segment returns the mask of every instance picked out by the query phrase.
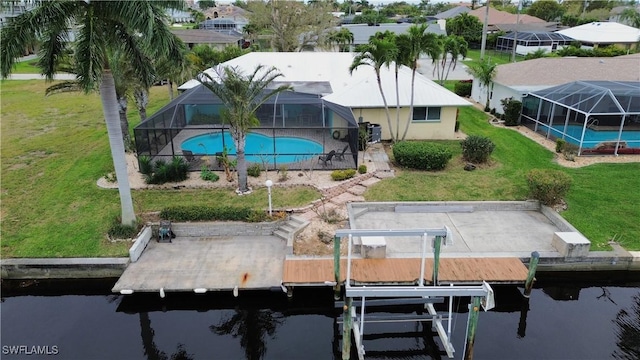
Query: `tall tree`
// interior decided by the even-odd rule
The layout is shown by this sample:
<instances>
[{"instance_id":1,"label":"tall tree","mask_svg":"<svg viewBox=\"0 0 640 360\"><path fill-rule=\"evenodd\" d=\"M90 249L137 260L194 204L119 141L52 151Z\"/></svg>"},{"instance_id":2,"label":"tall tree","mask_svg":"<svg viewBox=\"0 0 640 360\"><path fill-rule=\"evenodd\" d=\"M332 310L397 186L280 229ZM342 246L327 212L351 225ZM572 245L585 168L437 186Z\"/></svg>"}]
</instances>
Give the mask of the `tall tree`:
<instances>
[{"instance_id":1,"label":"tall tree","mask_svg":"<svg viewBox=\"0 0 640 360\"><path fill-rule=\"evenodd\" d=\"M485 107L485 111L489 110L490 98L491 87L494 78L496 74L496 69L497 63L492 62L488 59L468 63L468 67L467 71L479 81L482 86L486 88L487 94Z\"/></svg>"},{"instance_id":2,"label":"tall tree","mask_svg":"<svg viewBox=\"0 0 640 360\"><path fill-rule=\"evenodd\" d=\"M335 22L334 18L331 14L331 3L327 1L322 1L306 4L296 1L286 0L284 1L272 1L268 2L256 1L249 2L250 13L249 20L259 29L265 29L272 34L271 45L274 50L280 52L289 52L298 51L326 43L325 39Z\"/></svg>"},{"instance_id":3,"label":"tall tree","mask_svg":"<svg viewBox=\"0 0 640 360\"><path fill-rule=\"evenodd\" d=\"M355 56L353 61L349 69L351 73L360 66L364 65L373 67L375 72L378 86L380 92L383 100L386 115L391 139L394 140L395 138L393 131L389 109L387 100L382 87L381 78L381 68L384 66L389 67L396 57L396 54L398 50L395 42L393 42L383 39L372 37L367 44L362 45L358 50L359 53Z\"/></svg>"},{"instance_id":4,"label":"tall tree","mask_svg":"<svg viewBox=\"0 0 640 360\"><path fill-rule=\"evenodd\" d=\"M620 15L620 20L624 22L625 22L631 26L636 28L640 28L640 12L635 8L626 8Z\"/></svg>"},{"instance_id":5,"label":"tall tree","mask_svg":"<svg viewBox=\"0 0 640 360\"><path fill-rule=\"evenodd\" d=\"M89 92L99 88L118 186L121 205L121 223L127 225L136 223L128 176L113 75L108 55L110 51L122 51L132 64L138 78L144 78L153 71L150 59L162 56L177 58L183 45L181 41L169 31L165 10L168 7L180 9L183 5L182 1L157 2L153 1L43 1L30 11L8 20L0 36L0 51L3 55L0 60L0 71L5 78L10 74L17 58L23 55L24 47L38 39L41 43L38 64L47 80L53 80L57 64L69 40L69 26L73 26L76 39L73 43L78 81L84 91Z\"/></svg>"},{"instance_id":6,"label":"tall tree","mask_svg":"<svg viewBox=\"0 0 640 360\"><path fill-rule=\"evenodd\" d=\"M268 89L271 83L282 75L275 67L268 68L259 64L251 74L245 76L240 69L233 67L217 67L217 78L215 79L205 72L197 78L202 84L221 100L225 107L221 115L224 122L230 124L230 132L236 147L238 178L238 193L245 193L249 191L247 180L247 170L245 158L245 152L246 136L250 128L259 124L255 112L270 97L289 88L288 86L280 86L274 89Z\"/></svg>"},{"instance_id":7,"label":"tall tree","mask_svg":"<svg viewBox=\"0 0 640 360\"><path fill-rule=\"evenodd\" d=\"M446 30L448 35L453 35L462 36L468 44L478 44L481 40L483 32L483 24L477 17L464 13L463 13L446 22Z\"/></svg>"},{"instance_id":8,"label":"tall tree","mask_svg":"<svg viewBox=\"0 0 640 360\"><path fill-rule=\"evenodd\" d=\"M398 36L397 40L399 52L404 54L401 58L403 58L406 65L412 69L410 104L409 116L402 136L399 140L405 140L409 126L413 118L415 85L415 76L418 66L418 60L424 53L435 60L441 53L441 42L439 37L433 33L427 32L427 24L410 26L406 34L402 34Z\"/></svg>"},{"instance_id":9,"label":"tall tree","mask_svg":"<svg viewBox=\"0 0 640 360\"><path fill-rule=\"evenodd\" d=\"M561 18L565 10L557 1L553 0L539 0L534 2L527 10L527 14L533 16L537 17L546 21L553 21Z\"/></svg>"},{"instance_id":10,"label":"tall tree","mask_svg":"<svg viewBox=\"0 0 640 360\"><path fill-rule=\"evenodd\" d=\"M438 81L443 87L445 81L446 81L451 70L455 70L459 57L466 57L468 50L468 45L463 37L453 35L451 36L441 36L441 41L442 45L440 48L441 52L438 57L439 60L435 63L434 71L436 72Z\"/></svg>"}]
</instances>

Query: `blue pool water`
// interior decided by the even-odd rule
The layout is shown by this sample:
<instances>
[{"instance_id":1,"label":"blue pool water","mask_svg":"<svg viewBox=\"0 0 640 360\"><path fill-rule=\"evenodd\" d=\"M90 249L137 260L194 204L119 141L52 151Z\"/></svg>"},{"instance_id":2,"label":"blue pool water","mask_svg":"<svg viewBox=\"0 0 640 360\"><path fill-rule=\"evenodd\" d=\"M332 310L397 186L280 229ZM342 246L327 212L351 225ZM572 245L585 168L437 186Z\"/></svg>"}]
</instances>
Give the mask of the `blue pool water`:
<instances>
[{"instance_id":1,"label":"blue pool water","mask_svg":"<svg viewBox=\"0 0 640 360\"><path fill-rule=\"evenodd\" d=\"M594 148L599 142L608 141L616 142L619 134L618 131L599 131L586 128L583 144L583 148ZM568 125L565 134L570 138L566 138L566 140L574 144L578 145L582 132L582 126L578 125ZM626 130L622 132L621 141L632 142L640 142L640 131L632 131ZM561 139L564 128L564 124L558 124L552 126L551 134ZM548 126L542 125L542 129L546 131L547 127ZM634 147L640 145L628 144Z\"/></svg>"},{"instance_id":2,"label":"blue pool water","mask_svg":"<svg viewBox=\"0 0 640 360\"><path fill-rule=\"evenodd\" d=\"M321 144L307 139L291 137L269 137L261 134L253 133L247 134L245 147L246 161L260 164L264 159L270 163L284 164L307 160L315 155L323 153L323 148ZM213 155L223 151L223 147L227 146L228 154L233 155L237 154L234 142L230 134L226 132L223 134L218 132L206 134L196 136L186 140L181 145L182 150L189 150L197 154L204 154ZM273 154L277 154L274 159Z\"/></svg>"}]
</instances>

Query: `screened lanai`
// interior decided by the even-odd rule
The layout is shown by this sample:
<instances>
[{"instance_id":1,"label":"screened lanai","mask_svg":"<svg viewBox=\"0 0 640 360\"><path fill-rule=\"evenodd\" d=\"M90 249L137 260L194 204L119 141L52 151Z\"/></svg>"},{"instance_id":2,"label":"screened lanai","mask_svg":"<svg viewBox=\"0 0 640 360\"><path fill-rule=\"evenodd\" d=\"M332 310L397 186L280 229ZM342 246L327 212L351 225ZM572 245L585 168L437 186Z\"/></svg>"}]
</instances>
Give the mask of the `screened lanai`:
<instances>
[{"instance_id":1,"label":"screened lanai","mask_svg":"<svg viewBox=\"0 0 640 360\"><path fill-rule=\"evenodd\" d=\"M537 132L553 140L560 138L576 146L578 155L623 154L640 154L640 82L588 81L578 81L530 93L523 100L522 123Z\"/></svg>"},{"instance_id":2,"label":"screened lanai","mask_svg":"<svg viewBox=\"0 0 640 360\"><path fill-rule=\"evenodd\" d=\"M265 169L340 169L358 167L358 126L350 109L324 100L319 95L285 91L270 97L255 113L260 124L251 128L246 140L245 153L247 162L258 164ZM233 160L236 149L227 124L223 123L221 115L224 105L206 87L199 85L182 94L134 129L135 144L138 156L149 156L155 161L160 159L168 161L174 156L182 156L188 161L191 170L200 170L203 165L215 170L221 169L217 159L225 150ZM334 150L336 154L327 162L319 158Z\"/></svg>"},{"instance_id":3,"label":"screened lanai","mask_svg":"<svg viewBox=\"0 0 640 360\"><path fill-rule=\"evenodd\" d=\"M499 37L496 44L496 49L504 51L512 51L514 44L514 39L517 44L516 53L524 55L538 50L539 49L544 49L548 52L553 52L559 47L568 46L575 40L572 38L556 32L541 32L525 31L523 32L511 32Z\"/></svg>"}]
</instances>

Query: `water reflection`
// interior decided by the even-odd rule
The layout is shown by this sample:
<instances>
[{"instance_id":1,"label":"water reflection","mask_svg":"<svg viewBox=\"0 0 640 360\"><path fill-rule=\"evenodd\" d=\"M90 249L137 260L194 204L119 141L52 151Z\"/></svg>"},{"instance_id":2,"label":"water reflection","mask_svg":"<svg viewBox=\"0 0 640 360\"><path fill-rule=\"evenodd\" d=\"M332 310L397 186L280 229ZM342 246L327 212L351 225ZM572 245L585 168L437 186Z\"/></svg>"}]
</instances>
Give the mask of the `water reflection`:
<instances>
[{"instance_id":1,"label":"water reflection","mask_svg":"<svg viewBox=\"0 0 640 360\"><path fill-rule=\"evenodd\" d=\"M335 309L331 290L296 289L293 300L287 301L285 294L264 292L244 293L237 299L230 294L168 294L163 300L157 294L113 295L108 292L112 284L40 282L17 284L4 281L2 285L2 345L58 345L61 351L60 358L123 359L294 359L340 359L342 335L339 320L341 309ZM496 286L496 309L480 314L473 359L587 359L597 358L640 359L640 280L628 278L615 281L610 275L597 280L592 274L583 274L582 278L569 278L560 273L539 278L529 301L522 297L520 287ZM447 358L429 322L367 324L365 328L364 343L368 358L436 359ZM462 357L469 299L456 298L452 334L457 359ZM421 312L414 305L376 310L383 314L407 314ZM40 358L36 356L8 356L3 353L3 359ZM447 311L447 302L435 305L439 311Z\"/></svg>"},{"instance_id":2,"label":"water reflection","mask_svg":"<svg viewBox=\"0 0 640 360\"><path fill-rule=\"evenodd\" d=\"M627 309L621 309L618 313L614 322L618 327L616 333L618 340L617 344L618 348L613 351L613 357L617 359L627 359L631 360L640 359L640 292L633 297L633 305Z\"/></svg>"},{"instance_id":3,"label":"water reflection","mask_svg":"<svg viewBox=\"0 0 640 360\"><path fill-rule=\"evenodd\" d=\"M211 331L218 335L231 335L235 338L240 336L240 343L244 351L246 359L254 360L258 359L262 359L266 352L265 336L275 337L276 329L282 321L283 316L270 310L262 310L256 309L244 310L236 308L235 314L222 320L219 324L210 326Z\"/></svg>"}]
</instances>

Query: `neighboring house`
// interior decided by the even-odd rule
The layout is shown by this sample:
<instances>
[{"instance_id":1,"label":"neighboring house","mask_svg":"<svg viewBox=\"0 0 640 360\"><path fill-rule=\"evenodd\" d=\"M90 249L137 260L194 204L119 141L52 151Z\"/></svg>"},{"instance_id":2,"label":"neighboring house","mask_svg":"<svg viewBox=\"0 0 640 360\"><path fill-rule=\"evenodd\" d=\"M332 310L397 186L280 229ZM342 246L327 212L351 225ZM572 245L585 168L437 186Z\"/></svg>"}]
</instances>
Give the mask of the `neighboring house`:
<instances>
[{"instance_id":1,"label":"neighboring house","mask_svg":"<svg viewBox=\"0 0 640 360\"><path fill-rule=\"evenodd\" d=\"M242 39L242 36L238 35L228 35L220 32L207 30L189 29L182 30L174 29L170 30L183 41L190 49L199 44L205 44L218 49L222 49L227 46L232 45L238 46L238 41Z\"/></svg>"},{"instance_id":2,"label":"neighboring house","mask_svg":"<svg viewBox=\"0 0 640 360\"><path fill-rule=\"evenodd\" d=\"M340 27L336 27L336 29L345 28L352 32L354 39L353 45L355 46L368 43L370 37L379 32L391 31L397 35L407 33L408 29L415 24L405 23L398 24L390 23L384 23L373 26L370 26L366 24L361 24L343 25ZM438 35L446 35L446 30L438 24L429 24L426 32L434 33Z\"/></svg>"},{"instance_id":3,"label":"neighboring house","mask_svg":"<svg viewBox=\"0 0 640 360\"><path fill-rule=\"evenodd\" d=\"M542 58L501 65L497 66L490 96L490 108L495 109L499 113L504 113L500 100L512 97L520 102L528 93L575 81L640 81L640 54L623 56L602 58L584 57ZM482 87L478 81L474 80L471 99L485 105L487 93L486 88Z\"/></svg>"},{"instance_id":4,"label":"neighboring house","mask_svg":"<svg viewBox=\"0 0 640 360\"><path fill-rule=\"evenodd\" d=\"M253 71L258 64L276 67L283 75L277 82L291 85L296 92L318 94L322 100L349 108L357 122L367 122L380 125L382 140L390 140L390 135L382 98L379 91L374 70L369 66L361 66L349 74L349 68L352 63L354 54L348 53L320 52L299 52L289 53L267 52L255 52L227 61L222 65L238 67L247 73ZM423 76L417 72L415 81L414 118L410 125L407 139L455 139L455 125L458 107L472 104ZM411 88L411 70L403 66L399 70L400 116L400 128L401 134L408 120ZM395 107L396 103L394 64L389 68L383 67L381 73L382 83L394 126L396 117ZM182 90L190 89L200 84L197 80L190 80L178 88ZM213 68L205 71L215 77Z\"/></svg>"},{"instance_id":5,"label":"neighboring house","mask_svg":"<svg viewBox=\"0 0 640 360\"><path fill-rule=\"evenodd\" d=\"M620 6L612 8L610 12L609 22L615 22L631 26L630 20L622 20L621 17L622 12L623 12L627 9L634 9L639 12L640 12L640 4L639 4L634 7L632 6Z\"/></svg>"},{"instance_id":6,"label":"neighboring house","mask_svg":"<svg viewBox=\"0 0 640 360\"><path fill-rule=\"evenodd\" d=\"M248 22L248 12L240 7L230 4L220 4L214 7L209 8L204 11L205 16L207 16L207 19L227 19L233 21L235 25L235 30L242 33L244 27Z\"/></svg>"},{"instance_id":7,"label":"neighboring house","mask_svg":"<svg viewBox=\"0 0 640 360\"><path fill-rule=\"evenodd\" d=\"M194 17L193 17L192 13L185 11L173 9L170 9L166 11L168 15L171 19L171 23L190 23L195 21Z\"/></svg>"},{"instance_id":8,"label":"neighboring house","mask_svg":"<svg viewBox=\"0 0 640 360\"><path fill-rule=\"evenodd\" d=\"M437 14L434 17L438 19L448 19L453 18L461 14L470 12L471 10L469 7L465 6L458 6L453 8Z\"/></svg>"},{"instance_id":9,"label":"neighboring house","mask_svg":"<svg viewBox=\"0 0 640 360\"><path fill-rule=\"evenodd\" d=\"M234 20L226 18L216 18L214 19L208 19L204 21L199 24L199 28L202 30L215 31L223 34L232 35L242 35L242 28Z\"/></svg>"},{"instance_id":10,"label":"neighboring house","mask_svg":"<svg viewBox=\"0 0 640 360\"><path fill-rule=\"evenodd\" d=\"M499 31L502 24L532 24L536 23L541 24L548 24L545 20L532 16L524 14L517 15L495 9L496 8L489 8L488 23L488 32L494 32ZM469 15L477 17L481 23L484 23L486 13L486 9L484 6L468 12Z\"/></svg>"},{"instance_id":11,"label":"neighboring house","mask_svg":"<svg viewBox=\"0 0 640 360\"><path fill-rule=\"evenodd\" d=\"M558 31L561 34L575 39L581 42L583 48L594 48L602 46L614 45L626 49L634 49L638 48L638 44L640 37L640 29L614 22L594 22Z\"/></svg>"},{"instance_id":12,"label":"neighboring house","mask_svg":"<svg viewBox=\"0 0 640 360\"><path fill-rule=\"evenodd\" d=\"M503 36L499 36L496 45L496 50L511 52L513 49L514 39L517 44L516 49L516 54L525 55L535 52L543 48L547 53L554 52L558 49L570 45L574 40L574 39L556 32L543 32L519 31L517 32L511 32Z\"/></svg>"}]
</instances>

